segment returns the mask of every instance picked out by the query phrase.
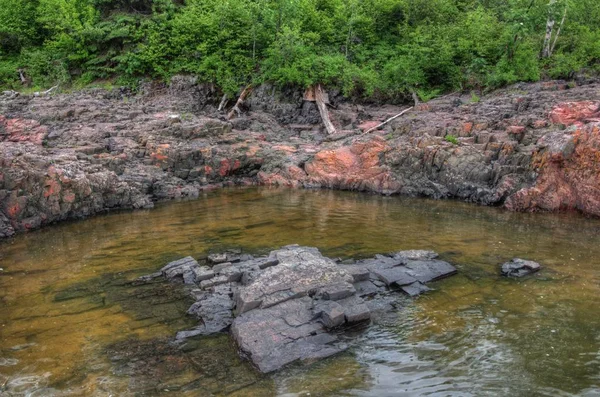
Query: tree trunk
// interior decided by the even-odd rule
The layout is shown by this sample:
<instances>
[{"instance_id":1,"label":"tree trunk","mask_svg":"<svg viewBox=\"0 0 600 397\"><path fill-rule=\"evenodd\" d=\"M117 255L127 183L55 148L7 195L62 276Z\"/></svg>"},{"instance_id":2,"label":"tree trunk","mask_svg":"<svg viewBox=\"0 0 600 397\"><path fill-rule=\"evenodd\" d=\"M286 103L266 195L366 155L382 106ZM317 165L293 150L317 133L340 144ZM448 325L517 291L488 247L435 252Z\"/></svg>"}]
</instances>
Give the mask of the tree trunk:
<instances>
[{"instance_id":1,"label":"tree trunk","mask_svg":"<svg viewBox=\"0 0 600 397\"><path fill-rule=\"evenodd\" d=\"M233 108L230 111L227 116L228 120L230 120L241 115L241 111L240 107L243 103L248 95L251 93L252 89L251 85L248 85L242 92Z\"/></svg>"},{"instance_id":2,"label":"tree trunk","mask_svg":"<svg viewBox=\"0 0 600 397\"><path fill-rule=\"evenodd\" d=\"M555 47L562 28L566 18L567 10L568 9L566 5L565 4L565 8L562 19L557 31L553 42L551 47L550 48L550 54L551 56L554 51Z\"/></svg>"},{"instance_id":3,"label":"tree trunk","mask_svg":"<svg viewBox=\"0 0 600 397\"><path fill-rule=\"evenodd\" d=\"M330 119L329 114L325 100L325 94L320 84L318 84L314 89L314 94L315 100L321 116L323 123L329 135L336 133L336 129Z\"/></svg>"},{"instance_id":4,"label":"tree trunk","mask_svg":"<svg viewBox=\"0 0 600 397\"><path fill-rule=\"evenodd\" d=\"M546 58L550 57L551 53L551 40L554 26L555 22L554 17L554 6L557 0L550 0L548 6L549 8L548 13L548 17L546 25L546 31L542 50L541 57Z\"/></svg>"}]
</instances>

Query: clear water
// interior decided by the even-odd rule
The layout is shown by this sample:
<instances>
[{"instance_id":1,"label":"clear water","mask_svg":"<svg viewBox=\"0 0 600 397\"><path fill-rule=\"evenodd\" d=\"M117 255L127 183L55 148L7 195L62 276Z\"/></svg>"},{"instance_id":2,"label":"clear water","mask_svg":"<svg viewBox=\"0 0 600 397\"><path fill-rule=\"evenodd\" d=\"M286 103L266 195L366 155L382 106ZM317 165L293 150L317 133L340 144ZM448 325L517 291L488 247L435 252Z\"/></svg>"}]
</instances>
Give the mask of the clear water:
<instances>
[{"instance_id":1,"label":"clear water","mask_svg":"<svg viewBox=\"0 0 600 397\"><path fill-rule=\"evenodd\" d=\"M600 396L600 221L573 214L517 214L458 202L376 196L343 192L276 189L247 189L213 192L195 201L164 204L153 210L110 214L79 222L60 224L0 243L0 396L136 396L140 395L331 396L481 396ZM240 248L249 253L261 253L291 243L317 246L330 257L359 257L402 249L433 249L459 268L460 275L435 283L436 290L412 302L394 321L359 332L349 352L310 366L294 366L274 375L262 376L238 356L228 335L194 339L181 350L169 343L175 332L195 324L184 313L190 303L179 287L164 283L133 287L128 281L156 270L169 261L186 255L201 256L227 248ZM516 256L540 261L545 267L537 276L521 280L507 280L498 276L498 264Z\"/></svg>"}]
</instances>

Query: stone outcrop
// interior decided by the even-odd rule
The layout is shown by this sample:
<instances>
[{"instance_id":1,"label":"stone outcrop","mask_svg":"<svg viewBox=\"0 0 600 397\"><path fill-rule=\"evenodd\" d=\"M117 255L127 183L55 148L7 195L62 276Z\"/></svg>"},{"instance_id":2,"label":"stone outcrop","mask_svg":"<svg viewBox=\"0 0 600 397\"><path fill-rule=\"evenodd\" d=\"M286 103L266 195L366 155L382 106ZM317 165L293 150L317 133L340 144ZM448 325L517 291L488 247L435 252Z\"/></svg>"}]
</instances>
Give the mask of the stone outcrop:
<instances>
[{"instance_id":1,"label":"stone outcrop","mask_svg":"<svg viewBox=\"0 0 600 397\"><path fill-rule=\"evenodd\" d=\"M501 273L503 276L510 277L518 278L526 276L537 272L541 269L541 265L536 262L522 259L518 258L515 258L510 261L503 264L501 268Z\"/></svg>"},{"instance_id":2,"label":"stone outcrop","mask_svg":"<svg viewBox=\"0 0 600 397\"><path fill-rule=\"evenodd\" d=\"M551 117L569 127L564 131L550 133L538 140L538 148L534 153L532 159L532 167L538 175L533 186L524 188L518 191L507 200L507 208L515 210L544 210L551 211L575 209L587 214L600 216L600 121L600 102L584 102L582 103L569 103L559 106L553 110Z\"/></svg>"},{"instance_id":3,"label":"stone outcrop","mask_svg":"<svg viewBox=\"0 0 600 397\"><path fill-rule=\"evenodd\" d=\"M439 198L454 198L487 205L504 205L513 211L572 210L600 216L598 154L600 119L600 91L598 82L591 80L574 87L562 82L520 84L483 96L479 102L472 102L469 95L454 94L422 104L373 133L363 134L365 129L401 112L401 106L364 106L343 102L338 95L330 95L332 120L341 133L327 137L320 124L318 111L313 103L302 101L302 91L280 92L266 86L256 88L246 103L243 117L229 121L216 110L221 94L186 77L177 77L168 87L157 84L146 86L136 96L125 90L95 90L44 96L0 95L0 238L62 220L85 217L115 208L149 208L155 201L197 197L201 191L222 186L258 184L343 189ZM444 139L449 135L456 137L457 145Z\"/></svg>"},{"instance_id":4,"label":"stone outcrop","mask_svg":"<svg viewBox=\"0 0 600 397\"><path fill-rule=\"evenodd\" d=\"M191 293L195 301L188 311L201 322L195 329L178 333L177 339L226 331L230 329L242 355L246 357L262 372L271 372L293 362L318 360L346 350L348 344L339 337L349 325L369 322L377 313L395 311L395 297L399 290L412 297L430 290L425 284L454 274L457 270L449 263L436 259L437 255L430 251L406 251L343 264L325 257L316 248L293 245L273 251L266 257L255 258L248 255L223 254L209 257L208 262L211 266L201 265L190 256L168 264L157 273L140 278L137 282L146 282L159 276L192 286Z\"/></svg>"}]
</instances>

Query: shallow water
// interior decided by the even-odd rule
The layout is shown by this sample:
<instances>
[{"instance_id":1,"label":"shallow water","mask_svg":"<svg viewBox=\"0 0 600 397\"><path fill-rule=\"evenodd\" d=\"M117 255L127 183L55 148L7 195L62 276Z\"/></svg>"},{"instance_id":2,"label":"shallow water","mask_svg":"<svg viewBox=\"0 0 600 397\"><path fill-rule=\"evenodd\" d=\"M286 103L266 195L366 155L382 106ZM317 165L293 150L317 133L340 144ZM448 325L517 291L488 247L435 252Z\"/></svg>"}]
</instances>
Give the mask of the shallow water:
<instances>
[{"instance_id":1,"label":"shallow water","mask_svg":"<svg viewBox=\"0 0 600 397\"><path fill-rule=\"evenodd\" d=\"M111 214L79 222L64 223L0 243L0 367L0 396L232 395L241 396L301 395L322 396L406 396L429 395L458 396L600 396L600 221L571 214L517 214L458 202L376 196L343 192L276 189L242 189L209 193L195 201L163 204L152 210ZM197 257L228 248L238 248L251 253L261 253L291 243L316 246L330 257L359 257L403 249L432 249L459 268L459 275L436 283L432 292L410 303L393 321L358 332L349 352L310 366L294 366L272 376L261 376L239 357L227 335L192 340L181 349L169 343L176 331L190 327L195 323L184 315L190 303L180 287L162 283L133 287L127 281L157 270L170 260L189 255ZM540 261L545 267L538 275L518 281L499 278L498 264L517 256Z\"/></svg>"}]
</instances>

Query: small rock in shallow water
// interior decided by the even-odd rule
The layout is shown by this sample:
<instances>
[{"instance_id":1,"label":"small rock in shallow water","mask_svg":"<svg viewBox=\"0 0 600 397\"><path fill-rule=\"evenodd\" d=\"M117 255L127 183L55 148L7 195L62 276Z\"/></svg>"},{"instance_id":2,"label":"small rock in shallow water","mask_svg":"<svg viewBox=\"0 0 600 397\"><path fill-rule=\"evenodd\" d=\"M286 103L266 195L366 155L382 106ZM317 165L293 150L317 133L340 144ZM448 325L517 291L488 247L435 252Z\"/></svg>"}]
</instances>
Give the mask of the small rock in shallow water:
<instances>
[{"instance_id":1,"label":"small rock in shallow water","mask_svg":"<svg viewBox=\"0 0 600 397\"><path fill-rule=\"evenodd\" d=\"M513 277L520 278L538 271L542 268L539 263L518 258L515 258L510 261L503 264L501 270L502 275L508 277Z\"/></svg>"},{"instance_id":2,"label":"small rock in shallow water","mask_svg":"<svg viewBox=\"0 0 600 397\"><path fill-rule=\"evenodd\" d=\"M358 261L351 265L345 265L323 256L317 248L292 245L271 252L267 257L257 258L236 254L235 262L226 254L214 254L208 257L213 269L200 267L194 259L189 257L170 263L161 270L169 280L189 283L192 278L199 289L193 289L190 293L196 301L187 312L201 320L197 328L176 334L179 340L199 335L208 335L229 329L241 351L261 372L271 372L297 361L306 362L324 358L345 350L348 346L337 338L346 326L358 323L368 324L375 314L396 311L392 291L400 291L410 296L415 296L430 290L425 283L455 274L457 270L447 262L435 259L438 255L430 251L405 251Z\"/></svg>"},{"instance_id":3,"label":"small rock in shallow water","mask_svg":"<svg viewBox=\"0 0 600 397\"><path fill-rule=\"evenodd\" d=\"M224 253L220 254L212 254L208 256L208 262L215 265L227 262L227 255Z\"/></svg>"}]
</instances>

